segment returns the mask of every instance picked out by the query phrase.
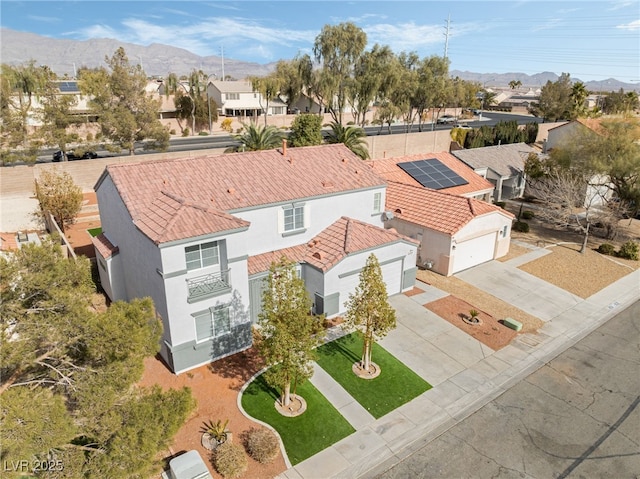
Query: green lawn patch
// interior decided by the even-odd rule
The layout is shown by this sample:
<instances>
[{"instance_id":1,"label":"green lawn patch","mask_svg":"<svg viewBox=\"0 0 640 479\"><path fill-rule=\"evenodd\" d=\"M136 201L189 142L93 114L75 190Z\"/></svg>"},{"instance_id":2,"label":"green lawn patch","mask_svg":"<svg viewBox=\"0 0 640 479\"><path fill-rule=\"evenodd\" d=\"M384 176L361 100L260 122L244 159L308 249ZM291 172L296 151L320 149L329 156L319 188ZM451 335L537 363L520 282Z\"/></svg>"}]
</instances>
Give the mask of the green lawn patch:
<instances>
[{"instance_id":1,"label":"green lawn patch","mask_svg":"<svg viewBox=\"0 0 640 479\"><path fill-rule=\"evenodd\" d=\"M282 438L290 462L294 465L312 456L356 431L323 395L308 381L298 387L296 393L304 398L307 403L307 410L301 415L293 418L283 416L277 412L274 406L274 402L280 395L268 385L261 374L247 387L242 396L242 406L247 413L253 417L265 422L275 428Z\"/></svg>"},{"instance_id":2,"label":"green lawn patch","mask_svg":"<svg viewBox=\"0 0 640 479\"><path fill-rule=\"evenodd\" d=\"M101 234L102 232L102 228L100 227L95 227L97 228L88 229L87 231L90 235L91 237L95 237Z\"/></svg>"},{"instance_id":3,"label":"green lawn patch","mask_svg":"<svg viewBox=\"0 0 640 479\"><path fill-rule=\"evenodd\" d=\"M357 401L377 419L413 399L433 387L384 349L376 343L373 348L372 355L372 361L379 365L381 372L379 376L373 379L360 379L352 371L353 363L360 360L362 349L362 340L358 338L356 332L348 335L318 347L318 356L317 363L330 375Z\"/></svg>"}]
</instances>

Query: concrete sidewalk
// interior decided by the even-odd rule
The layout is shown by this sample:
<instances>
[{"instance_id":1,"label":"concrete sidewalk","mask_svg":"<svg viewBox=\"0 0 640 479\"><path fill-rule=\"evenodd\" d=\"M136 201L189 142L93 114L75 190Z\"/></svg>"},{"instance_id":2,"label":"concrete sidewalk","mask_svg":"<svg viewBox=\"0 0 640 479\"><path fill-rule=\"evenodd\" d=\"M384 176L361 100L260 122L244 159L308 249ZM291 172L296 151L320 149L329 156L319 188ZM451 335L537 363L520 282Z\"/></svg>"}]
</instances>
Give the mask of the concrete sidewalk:
<instances>
[{"instance_id":1,"label":"concrete sidewalk","mask_svg":"<svg viewBox=\"0 0 640 479\"><path fill-rule=\"evenodd\" d=\"M362 415L346 391L338 389L325 372L317 372L312 381L323 394L338 401L357 431L337 443L282 473L279 478L292 479L372 477L406 457L495 398L598 327L623 309L640 299L640 269L586 299L580 298L517 269L516 265L492 261L458 274L459 278L544 320L546 324L535 334L518 335L507 347L494 351L428 310L421 305L448 294L422 283L417 286L425 292L414 296L398 295L389 299L397 311L398 325L380 344L435 387L378 420L370 420Z\"/></svg>"}]
</instances>

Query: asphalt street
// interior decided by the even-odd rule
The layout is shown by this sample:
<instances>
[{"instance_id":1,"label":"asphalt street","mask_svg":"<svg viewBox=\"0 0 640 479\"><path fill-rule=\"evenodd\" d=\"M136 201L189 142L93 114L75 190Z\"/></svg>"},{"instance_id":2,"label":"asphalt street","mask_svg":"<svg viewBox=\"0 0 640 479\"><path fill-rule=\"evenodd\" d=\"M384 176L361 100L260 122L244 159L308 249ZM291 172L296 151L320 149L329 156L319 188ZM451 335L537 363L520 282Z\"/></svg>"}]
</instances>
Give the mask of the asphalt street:
<instances>
[{"instance_id":1,"label":"asphalt street","mask_svg":"<svg viewBox=\"0 0 640 479\"><path fill-rule=\"evenodd\" d=\"M388 464L366 475L381 479L412 478L639 478L640 471L640 302L636 302L535 372L458 424L391 468Z\"/></svg>"}]
</instances>

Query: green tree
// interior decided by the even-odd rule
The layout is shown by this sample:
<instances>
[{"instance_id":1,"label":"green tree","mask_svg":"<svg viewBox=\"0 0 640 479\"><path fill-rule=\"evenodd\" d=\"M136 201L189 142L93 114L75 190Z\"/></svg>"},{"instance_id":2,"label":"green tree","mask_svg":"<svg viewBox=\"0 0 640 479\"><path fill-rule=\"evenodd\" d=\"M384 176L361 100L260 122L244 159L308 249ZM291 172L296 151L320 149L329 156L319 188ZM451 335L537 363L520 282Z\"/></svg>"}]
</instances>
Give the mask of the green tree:
<instances>
[{"instance_id":1,"label":"green tree","mask_svg":"<svg viewBox=\"0 0 640 479\"><path fill-rule=\"evenodd\" d=\"M306 290L304 280L297 275L295 264L284 257L278 262L271 265L262 299L262 311L259 316L258 347L269 368L265 375L267 383L281 390L281 405L286 406L290 405L291 386L299 384L312 376L313 372L312 362L315 357L315 349L323 340L323 317L314 316L310 313L312 302Z\"/></svg>"},{"instance_id":2,"label":"green tree","mask_svg":"<svg viewBox=\"0 0 640 479\"><path fill-rule=\"evenodd\" d=\"M342 124L343 113L346 105L347 91L352 81L354 68L365 48L367 43L367 37L365 32L353 23L347 22L336 25L325 25L320 34L316 37L313 50L316 61L320 63L320 87L332 117L335 122Z\"/></svg>"},{"instance_id":3,"label":"green tree","mask_svg":"<svg viewBox=\"0 0 640 479\"><path fill-rule=\"evenodd\" d=\"M77 99L76 95L62 95L57 84L52 80L47 83L42 93L40 100L42 107L41 113L42 125L40 132L45 143L49 145L56 145L62 152L67 152L69 143L80 141L80 135L75 130L81 123L79 117L73 115L73 109L77 104ZM62 158L66 158L65 154Z\"/></svg>"},{"instance_id":4,"label":"green tree","mask_svg":"<svg viewBox=\"0 0 640 479\"><path fill-rule=\"evenodd\" d=\"M3 445L2 460L47 459L59 461L65 468L46 477L73 478L99 477L103 478L148 477L158 470L153 458L166 446L195 405L188 389L165 392L133 387L142 375L144 358L157 354L162 329L150 299L114 303L104 312L97 312L92 301L95 288L91 280L91 267L88 259L68 260L54 241L44 241L42 245L27 244L11 255L0 257L0 300L0 416L3 426L0 430L0 440ZM132 444L142 454L131 454Z\"/></svg>"},{"instance_id":5,"label":"green tree","mask_svg":"<svg viewBox=\"0 0 640 479\"><path fill-rule=\"evenodd\" d=\"M3 164L8 164L19 161L29 164L35 163L37 154L43 143L40 134L33 128L29 126L31 120L38 117L38 113L34 109L34 102L43 92L51 76L50 70L45 67L35 67L36 62L32 61L24 65L13 66L2 64L0 72L0 155Z\"/></svg>"},{"instance_id":6,"label":"green tree","mask_svg":"<svg viewBox=\"0 0 640 479\"><path fill-rule=\"evenodd\" d=\"M280 87L280 92L282 99L286 101L289 110L291 109L296 102L303 96L304 88L304 83L302 73L300 69L300 58L298 57L290 61L281 60L277 62L275 71Z\"/></svg>"},{"instance_id":7,"label":"green tree","mask_svg":"<svg viewBox=\"0 0 640 479\"><path fill-rule=\"evenodd\" d=\"M363 346L361 362L361 368L366 371L370 371L373 344L384 337L392 329L396 327L396 311L390 306L386 288L379 263L375 255L371 254L368 258L364 268L361 272L359 278L359 283L354 293L350 294L349 299L346 304L345 327L350 330L356 329L363 340Z\"/></svg>"},{"instance_id":8,"label":"green tree","mask_svg":"<svg viewBox=\"0 0 640 479\"><path fill-rule=\"evenodd\" d=\"M522 82L519 80L511 80L509 83L509 87L513 90L514 90L522 86Z\"/></svg>"},{"instance_id":9,"label":"green tree","mask_svg":"<svg viewBox=\"0 0 640 479\"><path fill-rule=\"evenodd\" d=\"M279 97L280 89L280 78L276 72L264 77L250 77L249 79L252 85L253 91L260 93L260 105L264 113L264 125L267 126L267 121L270 103ZM262 105L262 98L265 102L265 106Z\"/></svg>"},{"instance_id":10,"label":"green tree","mask_svg":"<svg viewBox=\"0 0 640 479\"><path fill-rule=\"evenodd\" d=\"M323 143L322 126L322 119L319 115L306 114L302 114L296 116L291 125L291 131L288 140L293 147L309 146L314 145L319 145Z\"/></svg>"},{"instance_id":11,"label":"green tree","mask_svg":"<svg viewBox=\"0 0 640 479\"><path fill-rule=\"evenodd\" d=\"M234 139L240 142L240 145L229 148L224 152L255 151L273 149L277 148L282 145L282 141L285 135L276 127L271 125L267 126L259 126L252 123L248 124L243 124L244 131L240 134L234 135Z\"/></svg>"},{"instance_id":12,"label":"green tree","mask_svg":"<svg viewBox=\"0 0 640 479\"><path fill-rule=\"evenodd\" d=\"M563 73L556 82L549 81L542 87L538 104L531 107L531 112L535 115L542 118L546 121L556 122L555 121L571 119L572 115L572 87L569 73Z\"/></svg>"},{"instance_id":13,"label":"green tree","mask_svg":"<svg viewBox=\"0 0 640 479\"><path fill-rule=\"evenodd\" d=\"M144 141L144 148L166 150L169 140L169 131L159 121L160 100L155 100L146 93L147 78L140 65L130 65L124 49L120 47L111 58L106 57L105 60L109 67L109 71L103 68L81 71L79 86L83 94L91 97L90 104L93 112L97 117L103 136L111 142L105 146L112 151L127 150L131 155L135 154L136 142Z\"/></svg>"},{"instance_id":14,"label":"green tree","mask_svg":"<svg viewBox=\"0 0 640 479\"><path fill-rule=\"evenodd\" d=\"M326 138L327 143L334 144L342 143L355 154L364 160L368 159L369 155L366 140L366 133L361 127L349 126L345 127L337 122L332 122L330 125L331 129Z\"/></svg>"},{"instance_id":15,"label":"green tree","mask_svg":"<svg viewBox=\"0 0 640 479\"><path fill-rule=\"evenodd\" d=\"M43 218L46 213L51 213L63 233L69 224L73 224L77 215L81 211L83 196L82 189L74 183L73 179L69 173L47 170L43 170L38 178L35 182L35 194L40 206L40 214Z\"/></svg>"},{"instance_id":16,"label":"green tree","mask_svg":"<svg viewBox=\"0 0 640 479\"><path fill-rule=\"evenodd\" d=\"M571 99L571 118L573 119L584 116L586 112L586 100L589 94L584 83L578 81L573 84L570 97Z\"/></svg>"},{"instance_id":17,"label":"green tree","mask_svg":"<svg viewBox=\"0 0 640 479\"><path fill-rule=\"evenodd\" d=\"M200 70L194 69L185 80L179 79L175 73L170 73L164 83L164 88L165 96L174 95L174 103L176 110L176 115L181 131L185 132L181 120L191 120L191 126L190 131L193 136L199 131L209 128L209 115L211 112L211 121L217 121L217 105L214 100L208 99L212 105L207 103L206 89L207 87L207 76Z\"/></svg>"},{"instance_id":18,"label":"green tree","mask_svg":"<svg viewBox=\"0 0 640 479\"><path fill-rule=\"evenodd\" d=\"M611 92L604 97L603 102L602 109L605 114L620 114L629 115L634 111L640 109L640 103L638 93L634 91L625 92L622 88L617 92Z\"/></svg>"},{"instance_id":19,"label":"green tree","mask_svg":"<svg viewBox=\"0 0 640 479\"><path fill-rule=\"evenodd\" d=\"M387 94L394 86L398 79L398 65L396 57L389 47L376 44L371 51L364 52L355 62L353 79L347 91L347 100L353 109L355 123L363 127L366 125L366 116L373 102L378 98L385 98Z\"/></svg>"}]
</instances>

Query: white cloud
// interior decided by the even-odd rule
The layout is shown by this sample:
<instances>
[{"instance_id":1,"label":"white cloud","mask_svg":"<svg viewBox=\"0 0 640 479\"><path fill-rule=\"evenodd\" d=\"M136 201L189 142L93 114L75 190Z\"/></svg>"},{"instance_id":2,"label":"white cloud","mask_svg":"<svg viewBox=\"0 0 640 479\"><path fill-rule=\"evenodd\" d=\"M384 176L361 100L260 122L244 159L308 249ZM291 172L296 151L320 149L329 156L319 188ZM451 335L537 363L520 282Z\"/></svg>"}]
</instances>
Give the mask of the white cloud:
<instances>
[{"instance_id":1,"label":"white cloud","mask_svg":"<svg viewBox=\"0 0 640 479\"><path fill-rule=\"evenodd\" d=\"M633 31L640 30L640 20L636 20L626 24L616 26L616 28L626 30Z\"/></svg>"},{"instance_id":2,"label":"white cloud","mask_svg":"<svg viewBox=\"0 0 640 479\"><path fill-rule=\"evenodd\" d=\"M618 10L623 9L630 6L636 6L638 2L624 0L624 1L613 2L615 3L607 10L611 11L615 11Z\"/></svg>"},{"instance_id":3,"label":"white cloud","mask_svg":"<svg viewBox=\"0 0 640 479\"><path fill-rule=\"evenodd\" d=\"M33 15L29 15L26 17L30 20L41 22L50 23L56 23L61 21L61 19L57 17L49 17Z\"/></svg>"}]
</instances>

